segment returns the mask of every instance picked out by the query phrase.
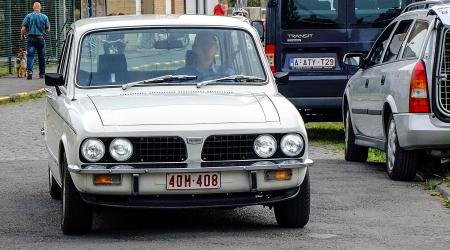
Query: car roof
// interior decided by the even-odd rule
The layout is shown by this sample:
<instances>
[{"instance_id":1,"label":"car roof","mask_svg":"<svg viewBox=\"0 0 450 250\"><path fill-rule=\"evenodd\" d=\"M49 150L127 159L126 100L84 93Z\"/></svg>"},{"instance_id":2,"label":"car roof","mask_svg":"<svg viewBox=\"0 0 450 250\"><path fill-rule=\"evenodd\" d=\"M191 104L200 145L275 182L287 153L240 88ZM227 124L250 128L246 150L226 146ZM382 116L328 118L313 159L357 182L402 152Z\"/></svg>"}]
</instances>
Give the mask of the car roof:
<instances>
[{"instance_id":1,"label":"car roof","mask_svg":"<svg viewBox=\"0 0 450 250\"><path fill-rule=\"evenodd\" d=\"M72 24L72 29L76 32L84 32L92 30L101 29L133 27L165 26L171 26L190 27L194 26L199 27L199 26L210 27L237 27L247 29L252 26L238 18L218 16L196 15L121 15L119 16L112 16L89 18L79 20Z\"/></svg>"}]
</instances>

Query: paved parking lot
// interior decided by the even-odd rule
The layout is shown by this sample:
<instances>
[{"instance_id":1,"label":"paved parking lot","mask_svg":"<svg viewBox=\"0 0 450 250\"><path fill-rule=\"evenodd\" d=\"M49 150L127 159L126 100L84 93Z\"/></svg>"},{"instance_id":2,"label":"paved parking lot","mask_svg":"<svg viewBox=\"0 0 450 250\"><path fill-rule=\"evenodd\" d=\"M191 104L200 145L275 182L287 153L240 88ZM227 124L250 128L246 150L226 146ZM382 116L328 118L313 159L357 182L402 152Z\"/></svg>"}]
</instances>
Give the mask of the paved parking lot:
<instances>
[{"instance_id":1,"label":"paved parking lot","mask_svg":"<svg viewBox=\"0 0 450 250\"><path fill-rule=\"evenodd\" d=\"M388 248L409 249L448 249L450 245L450 213L437 199L427 194L420 183L394 182L388 179L382 165L358 164L347 163L337 155L318 148L311 148L311 156L317 163L311 170L312 200L310 223L303 229L278 229L272 210L261 207L240 208L232 210L213 210L209 209L180 211L117 210L102 211L94 217L94 232L85 236L65 236L59 231L60 203L51 199L47 193L45 149L39 132L43 122L43 99L20 104L0 106L0 212L0 248L43 248L140 249L144 248L167 249L210 249L214 248L243 249L363 249L384 249Z\"/></svg>"}]
</instances>

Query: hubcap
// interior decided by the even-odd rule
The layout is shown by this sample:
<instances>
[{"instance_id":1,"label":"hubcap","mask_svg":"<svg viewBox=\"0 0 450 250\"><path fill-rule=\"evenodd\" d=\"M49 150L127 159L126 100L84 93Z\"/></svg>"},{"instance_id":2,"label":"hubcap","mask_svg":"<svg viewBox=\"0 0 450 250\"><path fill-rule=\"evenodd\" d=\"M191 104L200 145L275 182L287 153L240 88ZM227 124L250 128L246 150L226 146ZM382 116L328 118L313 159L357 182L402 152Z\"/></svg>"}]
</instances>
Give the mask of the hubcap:
<instances>
[{"instance_id":1,"label":"hubcap","mask_svg":"<svg viewBox=\"0 0 450 250\"><path fill-rule=\"evenodd\" d=\"M396 141L397 138L395 125L394 120L391 120L389 127L388 134L388 140L387 147L388 159L387 163L388 171L392 171L395 162L396 150L397 150Z\"/></svg>"}]
</instances>

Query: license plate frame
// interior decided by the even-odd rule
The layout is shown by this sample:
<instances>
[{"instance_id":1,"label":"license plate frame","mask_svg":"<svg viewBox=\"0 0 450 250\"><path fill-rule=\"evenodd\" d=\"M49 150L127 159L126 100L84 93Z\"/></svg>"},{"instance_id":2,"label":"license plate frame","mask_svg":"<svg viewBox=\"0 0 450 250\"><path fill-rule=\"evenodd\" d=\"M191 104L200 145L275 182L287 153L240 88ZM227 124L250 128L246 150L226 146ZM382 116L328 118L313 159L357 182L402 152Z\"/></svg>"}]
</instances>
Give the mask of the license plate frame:
<instances>
[{"instance_id":1,"label":"license plate frame","mask_svg":"<svg viewBox=\"0 0 450 250\"><path fill-rule=\"evenodd\" d=\"M302 70L307 69L335 69L336 67L336 58L332 57L303 57L305 58L299 57L292 57L294 58L290 58L289 65L290 69L298 69Z\"/></svg>"},{"instance_id":2,"label":"license plate frame","mask_svg":"<svg viewBox=\"0 0 450 250\"><path fill-rule=\"evenodd\" d=\"M201 173L166 173L166 190L200 190L221 189L221 172L203 172Z\"/></svg>"}]
</instances>

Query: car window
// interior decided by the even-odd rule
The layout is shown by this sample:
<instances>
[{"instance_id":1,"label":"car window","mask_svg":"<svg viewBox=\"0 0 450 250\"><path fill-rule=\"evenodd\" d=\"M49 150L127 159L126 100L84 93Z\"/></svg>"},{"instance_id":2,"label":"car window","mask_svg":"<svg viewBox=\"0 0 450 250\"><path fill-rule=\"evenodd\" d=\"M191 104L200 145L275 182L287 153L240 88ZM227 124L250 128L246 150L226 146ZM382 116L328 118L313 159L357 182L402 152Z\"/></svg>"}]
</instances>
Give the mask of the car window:
<instances>
[{"instance_id":1,"label":"car window","mask_svg":"<svg viewBox=\"0 0 450 250\"><path fill-rule=\"evenodd\" d=\"M71 33L68 33L68 34L64 42L63 49L60 58L59 63L60 61L57 72L60 74L62 74L65 72L67 55L68 51L68 49L71 39Z\"/></svg>"},{"instance_id":2,"label":"car window","mask_svg":"<svg viewBox=\"0 0 450 250\"><path fill-rule=\"evenodd\" d=\"M425 21L420 20L415 23L415 24L409 35L408 40L405 47L402 58L419 58L421 48L425 39L427 32L429 24Z\"/></svg>"},{"instance_id":3,"label":"car window","mask_svg":"<svg viewBox=\"0 0 450 250\"><path fill-rule=\"evenodd\" d=\"M396 60L401 50L403 44L405 40L408 33L408 31L412 23L412 20L405 20L400 22L395 31L392 37L389 45L384 57L383 62L388 62Z\"/></svg>"},{"instance_id":4,"label":"car window","mask_svg":"<svg viewBox=\"0 0 450 250\"><path fill-rule=\"evenodd\" d=\"M393 23L384 30L372 48L371 52L370 52L368 61L367 66L369 67L381 63L381 61L383 53L387 46L389 39L394 27L395 27L395 23Z\"/></svg>"},{"instance_id":5,"label":"car window","mask_svg":"<svg viewBox=\"0 0 450 250\"><path fill-rule=\"evenodd\" d=\"M202 29L153 28L148 29L113 30L90 33L83 38L77 76L77 85L86 87L93 86L103 86L120 85L166 75L190 75L197 76L196 80L183 80L170 82L170 84L189 84L200 81L213 79L233 75L251 75L259 78L266 79L262 64L252 36L245 31L236 29ZM228 41L231 36L233 43L231 47ZM256 85L263 82L251 82Z\"/></svg>"}]
</instances>

